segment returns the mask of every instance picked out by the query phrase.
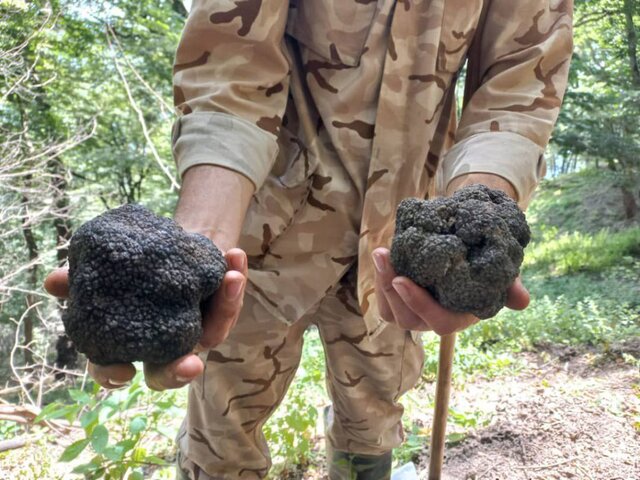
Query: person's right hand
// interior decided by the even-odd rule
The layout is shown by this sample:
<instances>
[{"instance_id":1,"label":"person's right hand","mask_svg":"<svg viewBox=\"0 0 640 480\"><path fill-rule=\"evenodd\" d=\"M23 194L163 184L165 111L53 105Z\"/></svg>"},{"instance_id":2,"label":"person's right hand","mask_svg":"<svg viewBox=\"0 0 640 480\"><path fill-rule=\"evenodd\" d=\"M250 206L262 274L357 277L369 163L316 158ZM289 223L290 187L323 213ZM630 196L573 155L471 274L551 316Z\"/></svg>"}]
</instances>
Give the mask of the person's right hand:
<instances>
[{"instance_id":1,"label":"person's right hand","mask_svg":"<svg viewBox=\"0 0 640 480\"><path fill-rule=\"evenodd\" d=\"M203 334L196 350L170 363L161 365L145 363L144 368L145 381L151 389L160 390L183 387L197 377L204 371L204 365L201 359L196 355L197 351L214 347L224 341L235 324L242 308L248 270L246 253L242 250L235 247L225 253L228 269L218 290L208 301L203 316ZM131 380L137 372L132 363L105 365L97 365L89 362L88 372L97 383L106 388L119 388ZM54 271L45 278L44 288L51 294L60 298L66 298L69 292L68 269L62 268Z\"/></svg>"}]
</instances>

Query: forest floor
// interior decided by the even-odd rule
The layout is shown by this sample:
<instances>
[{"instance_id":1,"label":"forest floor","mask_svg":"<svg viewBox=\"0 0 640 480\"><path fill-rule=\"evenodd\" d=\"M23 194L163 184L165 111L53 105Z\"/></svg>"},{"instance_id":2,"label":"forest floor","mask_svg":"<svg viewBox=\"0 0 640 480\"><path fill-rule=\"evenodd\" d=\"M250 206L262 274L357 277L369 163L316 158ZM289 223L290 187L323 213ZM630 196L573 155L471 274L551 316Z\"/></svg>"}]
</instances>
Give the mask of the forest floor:
<instances>
[{"instance_id":1,"label":"forest floor","mask_svg":"<svg viewBox=\"0 0 640 480\"><path fill-rule=\"evenodd\" d=\"M550 347L535 353L519 354L521 368L517 374L491 379L479 379L456 386L452 393L450 407L455 411L474 411L477 417L486 419L483 426L466 432L461 441L447 445L443 480L526 480L551 479L640 480L640 369L622 360L623 353L640 357L640 339L613 347L605 354L584 349L578 350L572 347ZM328 478L322 474L323 458L319 453L314 464L282 478L312 480ZM414 453L412 458L420 479L428 479L429 450L426 442L423 448ZM434 385L425 384L422 390L414 393L413 400L430 402ZM430 418L431 410L424 413L425 424Z\"/></svg>"},{"instance_id":2,"label":"forest floor","mask_svg":"<svg viewBox=\"0 0 640 480\"><path fill-rule=\"evenodd\" d=\"M447 445L443 480L524 480L553 479L640 480L640 371L638 367L622 360L625 353L640 359L640 338L626 343L611 346L607 353L593 349L552 346L534 353L517 354L518 368L514 373L490 379L479 378L454 387L450 405L453 412L473 412L474 417L480 420L477 428L467 429L454 442ZM1 463L0 479L26 478L18 472L39 471L35 464L49 463L44 475L36 478L64 478L69 469L54 461L65 448L54 441L8 452ZM276 474L273 478L292 480L325 480L324 440L320 429L314 441L312 464L297 467L296 472ZM429 452L426 440L411 455L420 479L426 479ZM432 405L433 384L425 383L410 394L412 404ZM423 426L428 435L432 408L412 407L413 421ZM172 474L165 469L165 474L155 478L171 478ZM458 424L450 425L450 432L460 430Z\"/></svg>"},{"instance_id":3,"label":"forest floor","mask_svg":"<svg viewBox=\"0 0 640 480\"><path fill-rule=\"evenodd\" d=\"M526 367L516 376L469 383L452 394L451 404L454 409L472 406L492 416L490 424L477 430L446 451L445 478L460 480L501 479L626 479L640 479L640 375L637 367L624 363L616 353L606 358L592 352L579 352L570 347L525 356ZM426 450L418 456L418 471L426 470L429 455ZM640 340L627 346L623 350L634 350L637 359L640 348Z\"/></svg>"}]
</instances>

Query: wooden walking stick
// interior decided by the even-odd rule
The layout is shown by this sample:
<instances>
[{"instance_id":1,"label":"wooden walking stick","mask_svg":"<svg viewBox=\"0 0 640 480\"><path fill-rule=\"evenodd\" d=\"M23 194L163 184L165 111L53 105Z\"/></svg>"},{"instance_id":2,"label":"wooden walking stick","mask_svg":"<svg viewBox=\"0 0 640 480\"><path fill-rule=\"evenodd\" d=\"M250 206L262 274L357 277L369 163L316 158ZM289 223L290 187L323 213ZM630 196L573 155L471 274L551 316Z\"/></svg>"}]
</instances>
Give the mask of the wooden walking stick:
<instances>
[{"instance_id":1,"label":"wooden walking stick","mask_svg":"<svg viewBox=\"0 0 640 480\"><path fill-rule=\"evenodd\" d=\"M440 340L440 345L438 367L435 402L430 451L429 480L440 480L442 469L444 453L446 428L448 413L448 407L450 395L453 360L455 345L456 333L447 335L443 335Z\"/></svg>"}]
</instances>

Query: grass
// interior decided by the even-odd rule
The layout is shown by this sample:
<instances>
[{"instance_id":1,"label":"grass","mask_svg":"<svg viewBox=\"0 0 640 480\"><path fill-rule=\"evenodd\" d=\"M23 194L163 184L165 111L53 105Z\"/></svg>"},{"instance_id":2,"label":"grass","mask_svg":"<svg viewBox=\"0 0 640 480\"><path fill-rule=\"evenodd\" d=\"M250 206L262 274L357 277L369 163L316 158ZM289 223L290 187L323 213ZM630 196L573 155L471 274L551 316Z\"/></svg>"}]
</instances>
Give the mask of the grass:
<instances>
[{"instance_id":1,"label":"grass","mask_svg":"<svg viewBox=\"0 0 640 480\"><path fill-rule=\"evenodd\" d=\"M574 173L542 181L527 212L527 218L534 228L544 225L556 227L562 232L574 232L591 233L604 229L619 231L640 223L640 219L636 217L635 222L626 220L622 206L621 192L619 187L620 179L617 174L607 169L599 169L591 168Z\"/></svg>"},{"instance_id":2,"label":"grass","mask_svg":"<svg viewBox=\"0 0 640 480\"><path fill-rule=\"evenodd\" d=\"M552 227L543 230L542 239L533 243L526 251L526 256L523 265L525 272L535 272L550 276L566 275L582 272L602 272L609 268L617 266L632 266L640 257L640 228L634 228L613 233L606 228L593 234L576 231L571 233L559 233L558 228Z\"/></svg>"}]
</instances>

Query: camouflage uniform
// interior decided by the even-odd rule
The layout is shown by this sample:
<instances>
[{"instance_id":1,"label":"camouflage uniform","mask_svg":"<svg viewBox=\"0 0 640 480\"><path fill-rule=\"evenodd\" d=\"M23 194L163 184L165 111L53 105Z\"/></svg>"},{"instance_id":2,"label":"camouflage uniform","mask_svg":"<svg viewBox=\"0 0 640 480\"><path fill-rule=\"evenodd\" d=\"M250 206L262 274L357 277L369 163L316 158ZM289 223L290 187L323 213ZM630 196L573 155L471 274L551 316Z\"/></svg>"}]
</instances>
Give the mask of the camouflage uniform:
<instances>
[{"instance_id":1,"label":"camouflage uniform","mask_svg":"<svg viewBox=\"0 0 640 480\"><path fill-rule=\"evenodd\" d=\"M277 405L297 362L290 360L264 392L267 403L235 407L241 401L231 399L272 369L278 344L265 344L267 338L299 338L303 318L319 325L342 308L343 315L361 317L358 348L368 352L383 351L389 336L402 343L394 327L381 323L375 303L371 250L390 244L395 207L402 198L443 192L453 178L471 172L497 173L511 182L523 207L546 169L542 155L557 116L566 85L571 48L571 0L322 0L203 0L194 2L177 54L174 78L175 103L182 115L174 127L174 153L180 173L197 164L216 164L242 173L257 186L239 242L250 258L247 306L232 336L213 354L237 360L208 363L202 382L194 386L181 448L188 471L215 472L216 478L239 478L246 456L232 459L234 452L265 450L251 416L259 406L269 414ZM393 426L378 421L367 441L359 443L351 430L329 438L353 453L378 455L381 451L374 438L390 438L387 428L399 432L399 416ZM456 116L455 81L467 56L466 104L458 125ZM357 268L357 305L337 287L347 271ZM354 361L355 348L346 348L328 363L366 365L363 375L368 376L370 355ZM233 428L215 429L223 412L244 417ZM215 414L199 417L210 401L232 404L229 408ZM323 317L317 313L333 295L343 303ZM366 395L359 405L363 414L380 399ZM227 376L232 382L212 398L211 390ZM342 382L359 378L351 369L342 367ZM400 434L383 444L387 450L401 442ZM239 337L243 322L253 343ZM250 335L252 322L263 322L258 333ZM330 375L330 389L337 388L338 376ZM225 445L220 436L238 438L243 437ZM255 474L258 478L266 473L264 463ZM360 396L357 383L349 395ZM375 390L388 391L388 385L379 384Z\"/></svg>"}]
</instances>

